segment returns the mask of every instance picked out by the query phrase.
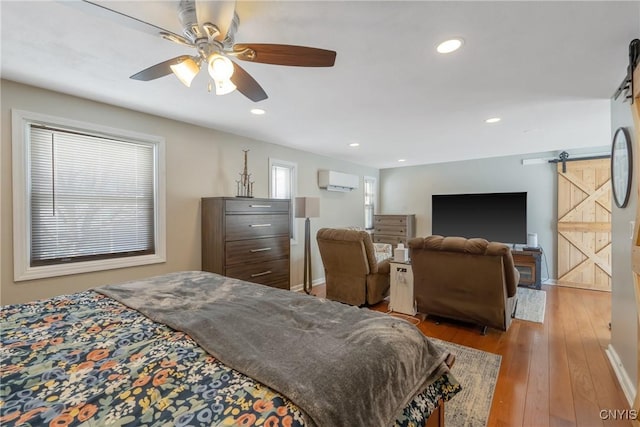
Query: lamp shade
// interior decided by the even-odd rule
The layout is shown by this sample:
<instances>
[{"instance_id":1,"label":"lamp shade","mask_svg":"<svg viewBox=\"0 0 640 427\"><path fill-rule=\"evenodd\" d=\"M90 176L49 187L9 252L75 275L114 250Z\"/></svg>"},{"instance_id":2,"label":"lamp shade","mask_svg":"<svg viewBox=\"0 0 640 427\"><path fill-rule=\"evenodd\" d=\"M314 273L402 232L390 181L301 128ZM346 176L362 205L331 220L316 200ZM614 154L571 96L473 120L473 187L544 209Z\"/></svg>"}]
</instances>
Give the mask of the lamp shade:
<instances>
[{"instance_id":1,"label":"lamp shade","mask_svg":"<svg viewBox=\"0 0 640 427\"><path fill-rule=\"evenodd\" d=\"M319 197L295 197L295 218L308 218L319 217Z\"/></svg>"},{"instance_id":2,"label":"lamp shade","mask_svg":"<svg viewBox=\"0 0 640 427\"><path fill-rule=\"evenodd\" d=\"M231 80L227 79L225 80L214 80L215 84L215 87L216 95L224 95L233 92L237 87Z\"/></svg>"},{"instance_id":3,"label":"lamp shade","mask_svg":"<svg viewBox=\"0 0 640 427\"><path fill-rule=\"evenodd\" d=\"M172 71L179 79L185 86L190 87L192 81L199 71L199 66L193 58L189 58L177 64L169 65Z\"/></svg>"}]
</instances>

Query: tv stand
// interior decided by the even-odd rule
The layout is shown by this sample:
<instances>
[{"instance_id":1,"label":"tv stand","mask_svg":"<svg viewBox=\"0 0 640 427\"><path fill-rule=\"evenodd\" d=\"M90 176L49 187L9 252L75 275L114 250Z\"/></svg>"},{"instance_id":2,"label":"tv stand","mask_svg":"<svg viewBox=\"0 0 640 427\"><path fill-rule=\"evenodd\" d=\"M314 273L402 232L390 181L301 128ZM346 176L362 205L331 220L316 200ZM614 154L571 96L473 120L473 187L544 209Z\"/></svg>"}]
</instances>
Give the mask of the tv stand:
<instances>
[{"instance_id":1,"label":"tv stand","mask_svg":"<svg viewBox=\"0 0 640 427\"><path fill-rule=\"evenodd\" d=\"M542 250L539 248L524 247L520 246L517 250L515 244L512 252L515 268L520 272L520 279L518 286L541 290L541 264Z\"/></svg>"}]
</instances>

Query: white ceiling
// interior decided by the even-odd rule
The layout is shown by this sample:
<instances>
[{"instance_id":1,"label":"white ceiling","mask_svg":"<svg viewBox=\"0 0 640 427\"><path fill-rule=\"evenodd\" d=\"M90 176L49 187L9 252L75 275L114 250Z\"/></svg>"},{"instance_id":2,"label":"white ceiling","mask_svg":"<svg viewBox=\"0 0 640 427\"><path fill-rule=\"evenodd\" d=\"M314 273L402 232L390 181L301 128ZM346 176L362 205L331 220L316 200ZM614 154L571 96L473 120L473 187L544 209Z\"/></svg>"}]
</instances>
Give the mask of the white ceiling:
<instances>
[{"instance_id":1,"label":"white ceiling","mask_svg":"<svg viewBox=\"0 0 640 427\"><path fill-rule=\"evenodd\" d=\"M0 4L2 40L1 61L2 78L29 84L379 168L384 168L495 156L608 145L610 137L609 99L626 73L629 41L640 36L640 2L585 2L275 1L238 1L236 9L241 21L235 42L295 44L337 50L336 65L331 68L300 68L242 62L242 66L260 83L270 98L255 104L237 92L222 97L207 93L205 72L200 74L188 89L172 75L149 82L132 81L127 77L158 62L193 51L154 36L151 27L99 12L99 7L71 2L1 0ZM106 6L180 34L176 1L101 1ZM461 50L446 56L434 52L437 43L454 35L466 40ZM266 116L255 116L248 112L256 106L267 110ZM489 126L484 119L499 116L503 121ZM350 142L360 142L359 148L349 148Z\"/></svg>"}]
</instances>

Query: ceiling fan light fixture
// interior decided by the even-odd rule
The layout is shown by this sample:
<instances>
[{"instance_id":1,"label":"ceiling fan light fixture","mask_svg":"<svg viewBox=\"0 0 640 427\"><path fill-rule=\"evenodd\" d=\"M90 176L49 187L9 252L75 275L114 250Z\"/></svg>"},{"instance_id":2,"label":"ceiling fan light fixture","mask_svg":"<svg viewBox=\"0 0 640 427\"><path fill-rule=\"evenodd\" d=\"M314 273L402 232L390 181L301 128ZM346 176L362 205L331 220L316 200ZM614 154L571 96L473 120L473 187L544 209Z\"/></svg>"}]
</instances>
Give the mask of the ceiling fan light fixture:
<instances>
[{"instance_id":1,"label":"ceiling fan light fixture","mask_svg":"<svg viewBox=\"0 0 640 427\"><path fill-rule=\"evenodd\" d=\"M185 86L190 87L191 83L199 71L199 66L193 58L189 58L177 64L170 65L171 70L176 76Z\"/></svg>"},{"instance_id":2,"label":"ceiling fan light fixture","mask_svg":"<svg viewBox=\"0 0 640 427\"><path fill-rule=\"evenodd\" d=\"M229 79L219 80L215 80L214 78L216 95L224 95L228 94L232 92L237 88L235 84Z\"/></svg>"},{"instance_id":3,"label":"ceiling fan light fixture","mask_svg":"<svg viewBox=\"0 0 640 427\"><path fill-rule=\"evenodd\" d=\"M216 81L228 81L233 74L234 70L234 66L232 62L226 57L217 53L212 53L207 60L208 64L208 71L212 78Z\"/></svg>"}]
</instances>

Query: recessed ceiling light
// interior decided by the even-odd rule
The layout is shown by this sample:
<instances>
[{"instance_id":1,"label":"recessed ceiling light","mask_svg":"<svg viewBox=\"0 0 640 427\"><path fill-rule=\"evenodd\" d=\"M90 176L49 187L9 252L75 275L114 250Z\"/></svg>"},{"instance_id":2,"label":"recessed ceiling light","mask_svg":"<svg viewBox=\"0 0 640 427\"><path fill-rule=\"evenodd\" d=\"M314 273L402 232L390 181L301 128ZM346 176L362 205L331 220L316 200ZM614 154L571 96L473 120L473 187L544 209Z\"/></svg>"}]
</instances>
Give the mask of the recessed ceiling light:
<instances>
[{"instance_id":1,"label":"recessed ceiling light","mask_svg":"<svg viewBox=\"0 0 640 427\"><path fill-rule=\"evenodd\" d=\"M352 147L356 147L360 146L360 144L356 142L352 143L350 143L349 146Z\"/></svg>"},{"instance_id":2,"label":"recessed ceiling light","mask_svg":"<svg viewBox=\"0 0 640 427\"><path fill-rule=\"evenodd\" d=\"M441 43L437 46L437 52L445 54L453 52L457 50L461 47L463 43L463 39L457 38L453 38L455 39L450 39L445 41Z\"/></svg>"},{"instance_id":3,"label":"recessed ceiling light","mask_svg":"<svg viewBox=\"0 0 640 427\"><path fill-rule=\"evenodd\" d=\"M501 121L501 118L497 117L492 117L494 118L489 118L484 121L489 124L496 123Z\"/></svg>"},{"instance_id":4,"label":"recessed ceiling light","mask_svg":"<svg viewBox=\"0 0 640 427\"><path fill-rule=\"evenodd\" d=\"M398 159L398 162L406 162L406 159Z\"/></svg>"},{"instance_id":5,"label":"recessed ceiling light","mask_svg":"<svg viewBox=\"0 0 640 427\"><path fill-rule=\"evenodd\" d=\"M258 108L253 108L255 109L251 109L250 112L255 115L263 115L267 112L265 110Z\"/></svg>"}]
</instances>

